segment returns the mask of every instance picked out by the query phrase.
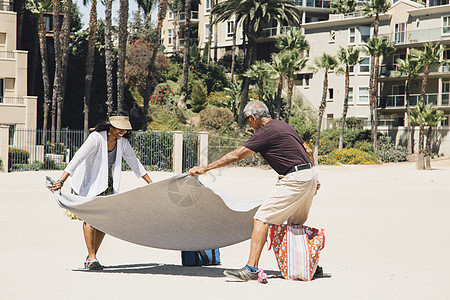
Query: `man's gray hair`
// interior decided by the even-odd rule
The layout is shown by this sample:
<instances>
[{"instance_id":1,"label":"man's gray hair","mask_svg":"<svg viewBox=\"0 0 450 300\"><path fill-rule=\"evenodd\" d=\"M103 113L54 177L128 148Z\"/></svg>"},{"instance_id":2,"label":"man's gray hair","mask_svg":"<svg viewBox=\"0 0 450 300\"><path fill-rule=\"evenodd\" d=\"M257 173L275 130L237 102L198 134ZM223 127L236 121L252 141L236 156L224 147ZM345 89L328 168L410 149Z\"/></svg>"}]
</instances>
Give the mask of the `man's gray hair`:
<instances>
[{"instance_id":1,"label":"man's gray hair","mask_svg":"<svg viewBox=\"0 0 450 300\"><path fill-rule=\"evenodd\" d=\"M262 102L258 100L255 100L250 102L246 105L244 109L244 113L247 117L251 115L258 119L266 118L270 118L271 116L269 111L266 105Z\"/></svg>"}]
</instances>

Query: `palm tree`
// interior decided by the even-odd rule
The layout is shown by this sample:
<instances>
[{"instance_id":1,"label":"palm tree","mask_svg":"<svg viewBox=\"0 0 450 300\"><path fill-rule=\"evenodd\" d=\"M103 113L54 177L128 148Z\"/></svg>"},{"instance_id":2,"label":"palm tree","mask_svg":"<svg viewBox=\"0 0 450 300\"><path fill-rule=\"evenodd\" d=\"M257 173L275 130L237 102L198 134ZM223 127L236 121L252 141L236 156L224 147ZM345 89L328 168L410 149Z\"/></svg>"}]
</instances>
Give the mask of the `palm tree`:
<instances>
[{"instance_id":1,"label":"palm tree","mask_svg":"<svg viewBox=\"0 0 450 300\"><path fill-rule=\"evenodd\" d=\"M424 69L419 103L425 104L425 94L429 75L430 71L430 67L435 66L439 66L444 63L440 61L441 54L442 54L445 48L441 48L439 42L434 45L432 43L428 43L424 45L424 50L411 49L411 54L418 59L418 61ZM424 124L420 124L418 152L419 156L423 156L424 150Z\"/></svg>"},{"instance_id":2,"label":"palm tree","mask_svg":"<svg viewBox=\"0 0 450 300\"><path fill-rule=\"evenodd\" d=\"M427 104L425 110L425 126L429 126L427 134L426 150L425 151L426 154L424 158L425 168L426 169L431 169L431 150L432 134L432 130L433 126L437 126L440 122L444 120L445 119L444 115L443 117L444 111L440 110L437 109L432 107L432 104Z\"/></svg>"},{"instance_id":3,"label":"palm tree","mask_svg":"<svg viewBox=\"0 0 450 300\"><path fill-rule=\"evenodd\" d=\"M179 30L180 27L179 22L179 15L183 8L183 1L181 0L169 0L168 5L169 9L173 12L175 25L174 26L174 53L177 54L179 50L179 35L180 37Z\"/></svg>"},{"instance_id":4,"label":"palm tree","mask_svg":"<svg viewBox=\"0 0 450 300\"><path fill-rule=\"evenodd\" d=\"M91 0L91 5L89 25L88 48L86 58L86 70L84 92L84 97L83 95L84 103L84 135L85 139L87 139L89 128L89 108L91 93L91 86L93 78L94 67L95 45L95 41L97 29L97 0ZM88 2L84 0L83 3L85 6Z\"/></svg>"},{"instance_id":5,"label":"palm tree","mask_svg":"<svg viewBox=\"0 0 450 300\"><path fill-rule=\"evenodd\" d=\"M389 9L391 5L389 4L391 3L386 0L372 0L368 1L364 1L362 5L362 9L361 9L365 17L374 17L374 37L378 37L379 23L379 18L380 14L382 14L386 13Z\"/></svg>"},{"instance_id":6,"label":"palm tree","mask_svg":"<svg viewBox=\"0 0 450 300\"><path fill-rule=\"evenodd\" d=\"M62 67L61 60L62 62L60 33L61 29L59 24L60 24L60 0L52 0L53 6L53 30L54 34L53 38L54 50L55 64L54 77L52 99L52 109L51 107L52 123L51 127L52 129L52 135L51 139L54 143L57 133L56 135L57 112L58 95L61 90Z\"/></svg>"},{"instance_id":7,"label":"palm tree","mask_svg":"<svg viewBox=\"0 0 450 300\"><path fill-rule=\"evenodd\" d=\"M319 108L316 139L314 151L314 162L317 166L318 162L318 155L320 136L322 123L322 119L325 111L327 102L326 103L328 88L328 74L330 70L334 69L338 66L338 62L336 58L328 54L324 53L322 56L315 58L315 66L312 68L314 72L321 70L324 74L323 87L321 103Z\"/></svg>"},{"instance_id":8,"label":"palm tree","mask_svg":"<svg viewBox=\"0 0 450 300\"><path fill-rule=\"evenodd\" d=\"M256 40L261 36L264 23L269 25L272 21L276 21L281 25L283 21L287 21L296 27L300 25L301 16L300 11L295 7L295 2L288 0L229 0L216 4L211 13L216 15L215 23L223 22L230 19L235 15L235 27L239 24L243 24L244 39L246 37L248 41L245 52L244 63L244 71L248 70L253 63L256 52ZM243 79L238 121L240 129L244 128L245 124L243 110L247 102L250 81L246 76Z\"/></svg>"},{"instance_id":9,"label":"palm tree","mask_svg":"<svg viewBox=\"0 0 450 300\"><path fill-rule=\"evenodd\" d=\"M43 135L43 140L44 146L47 141L47 132L48 126L49 112L51 107L50 88L50 82L48 68L47 44L46 39L46 33L44 17L44 13L48 11L51 7L51 3L49 0L45 1L34 0L30 0L27 4L27 9L31 11L32 14L38 18L38 27L39 43L41 62L44 97Z\"/></svg>"},{"instance_id":10,"label":"palm tree","mask_svg":"<svg viewBox=\"0 0 450 300\"><path fill-rule=\"evenodd\" d=\"M276 79L276 76L275 71L270 64L264 61L257 61L245 72L244 76L257 81L258 82L259 92L259 100L263 102L264 88L264 81L268 79Z\"/></svg>"},{"instance_id":11,"label":"palm tree","mask_svg":"<svg viewBox=\"0 0 450 300\"><path fill-rule=\"evenodd\" d=\"M355 12L358 2L355 0L332 0L330 7L330 13L335 14L346 14Z\"/></svg>"},{"instance_id":12,"label":"palm tree","mask_svg":"<svg viewBox=\"0 0 450 300\"><path fill-rule=\"evenodd\" d=\"M383 37L374 37L369 40L365 46L364 51L371 56L372 61L371 62L372 67L370 71L369 87L369 91L371 116L371 130L373 142L373 148L376 152L377 144L377 125L378 121L377 110L378 79L379 75L379 65L380 57L383 56L385 57L390 55L396 50L394 46L390 43Z\"/></svg>"},{"instance_id":13,"label":"palm tree","mask_svg":"<svg viewBox=\"0 0 450 300\"><path fill-rule=\"evenodd\" d=\"M128 22L128 15L129 5L128 0L120 0L119 26L119 34L118 57L118 63L117 86L117 101L118 111L124 111L125 109L124 103L125 73L125 68L126 48L128 32L127 28Z\"/></svg>"},{"instance_id":14,"label":"palm tree","mask_svg":"<svg viewBox=\"0 0 450 300\"><path fill-rule=\"evenodd\" d=\"M177 106L182 109L185 108L188 95L188 78L189 74L190 56L190 46L191 38L190 36L191 32L190 28L191 0L185 0L185 25L184 48L183 71L181 90L181 94Z\"/></svg>"},{"instance_id":15,"label":"palm tree","mask_svg":"<svg viewBox=\"0 0 450 300\"><path fill-rule=\"evenodd\" d=\"M339 150L343 150L343 138L346 119L348 108L349 91L350 73L350 68L356 65L361 62L361 59L359 58L360 50L351 46L347 47L349 48L340 47L337 57L341 65L345 66L345 87L344 98L342 119L340 135L339 146Z\"/></svg>"},{"instance_id":16,"label":"palm tree","mask_svg":"<svg viewBox=\"0 0 450 300\"><path fill-rule=\"evenodd\" d=\"M302 31L297 29L293 29L289 31L288 32L278 36L276 40L276 46L280 51L291 50L297 51L301 52L310 49L309 43L307 41L305 37L301 32Z\"/></svg>"},{"instance_id":17,"label":"palm tree","mask_svg":"<svg viewBox=\"0 0 450 300\"><path fill-rule=\"evenodd\" d=\"M148 24L151 24L151 12L154 5L156 1L152 0L136 0L137 3L139 8L142 8L143 11L146 19L149 21Z\"/></svg>"},{"instance_id":18,"label":"palm tree","mask_svg":"<svg viewBox=\"0 0 450 300\"><path fill-rule=\"evenodd\" d=\"M425 121L425 106L422 102L418 102L415 109L411 111L411 115L409 116L408 121L414 124L418 124L420 128L419 135L419 136L423 136L424 135ZM420 144L419 147L419 153L418 153L416 165L417 169L421 170L425 169L424 161L423 144L422 145L422 149L420 149Z\"/></svg>"},{"instance_id":19,"label":"palm tree","mask_svg":"<svg viewBox=\"0 0 450 300\"><path fill-rule=\"evenodd\" d=\"M148 109L149 100L157 83L155 76L155 65L158 49L160 45L161 35L162 29L162 25L167 13L168 1L166 0L159 0L158 5L158 22L156 31L156 35L153 47L152 55L148 66L148 70L146 83L144 95L144 125L143 129L145 130L147 129Z\"/></svg>"},{"instance_id":20,"label":"palm tree","mask_svg":"<svg viewBox=\"0 0 450 300\"><path fill-rule=\"evenodd\" d=\"M107 95L107 99L106 103L107 107L107 111L108 117L114 109L113 86L113 68L112 45L112 4L113 0L105 0L105 63L106 73Z\"/></svg>"},{"instance_id":21,"label":"palm tree","mask_svg":"<svg viewBox=\"0 0 450 300\"><path fill-rule=\"evenodd\" d=\"M405 59L397 59L396 64L397 62L397 70L390 73L394 76L399 76L406 75L405 88L405 99L406 103L407 123L407 148L408 154L412 154L413 150L412 142L412 138L411 133L412 135L411 125L409 121L409 117L411 113L410 90L411 82L412 78L416 77L419 74L421 67L417 58L410 54L408 54Z\"/></svg>"},{"instance_id":22,"label":"palm tree","mask_svg":"<svg viewBox=\"0 0 450 300\"><path fill-rule=\"evenodd\" d=\"M287 62L286 70L286 74L288 82L288 90L286 102L285 113L285 122L289 124L289 120L291 112L292 97L294 84L295 75L299 72L305 67L307 62L310 59L301 56L300 52L294 50L290 50L292 51L287 51L285 55L289 56L289 60Z\"/></svg>"},{"instance_id":23,"label":"palm tree","mask_svg":"<svg viewBox=\"0 0 450 300\"><path fill-rule=\"evenodd\" d=\"M233 33L232 50L232 54L231 73L231 82L234 82L234 75L236 60L236 42L237 36L236 38L237 33L237 29L238 27L236 21L234 21L233 26Z\"/></svg>"},{"instance_id":24,"label":"palm tree","mask_svg":"<svg viewBox=\"0 0 450 300\"><path fill-rule=\"evenodd\" d=\"M287 73L287 66L289 62L290 57L285 53L272 54L272 64L271 62L272 67L276 73L278 78L277 91L275 102L275 106L274 115L275 119L281 119L282 94L284 81Z\"/></svg>"},{"instance_id":25,"label":"palm tree","mask_svg":"<svg viewBox=\"0 0 450 300\"><path fill-rule=\"evenodd\" d=\"M210 13L209 18L209 24L208 41L207 46L205 50L207 51L207 63L208 67L210 65L211 57L211 48L213 36L213 23L214 25L213 18L214 14ZM210 3L213 8L214 6L214 0L211 0ZM215 43L217 46L217 39L216 37ZM217 48L216 46L215 49Z\"/></svg>"}]
</instances>

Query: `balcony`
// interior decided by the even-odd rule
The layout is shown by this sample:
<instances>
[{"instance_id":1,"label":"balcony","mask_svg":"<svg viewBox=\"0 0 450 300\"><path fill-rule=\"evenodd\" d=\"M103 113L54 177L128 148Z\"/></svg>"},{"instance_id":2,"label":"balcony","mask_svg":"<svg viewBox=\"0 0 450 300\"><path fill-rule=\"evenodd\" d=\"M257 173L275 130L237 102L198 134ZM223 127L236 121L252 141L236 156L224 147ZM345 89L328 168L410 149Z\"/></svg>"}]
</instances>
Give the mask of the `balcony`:
<instances>
[{"instance_id":1,"label":"balcony","mask_svg":"<svg viewBox=\"0 0 450 300\"><path fill-rule=\"evenodd\" d=\"M0 51L0 60L1 58L14 59L15 57L15 55L13 51Z\"/></svg>"},{"instance_id":2,"label":"balcony","mask_svg":"<svg viewBox=\"0 0 450 300\"><path fill-rule=\"evenodd\" d=\"M7 104L20 105L24 105L24 98L22 97L1 97L0 95L0 104Z\"/></svg>"},{"instance_id":3,"label":"balcony","mask_svg":"<svg viewBox=\"0 0 450 300\"><path fill-rule=\"evenodd\" d=\"M397 65L395 64L384 64L380 66L380 72L379 74L381 78L379 79L383 79L382 77L398 78L399 77L393 76L391 72L396 71L397 71ZM449 72L450 68L449 66L442 66L439 68L435 66L431 66L430 69L430 74L433 73L439 73L437 72L445 73ZM424 72L424 68L422 68L419 73L423 73ZM402 77L406 75L402 73Z\"/></svg>"},{"instance_id":4,"label":"balcony","mask_svg":"<svg viewBox=\"0 0 450 300\"><path fill-rule=\"evenodd\" d=\"M398 108L405 109L406 107L405 95L389 95L380 97L379 96L378 103L378 108ZM440 97L438 93L430 93L425 95L425 104L431 104L435 106L442 107L450 107L450 93L442 93ZM410 106L416 106L420 98L420 94L410 94Z\"/></svg>"},{"instance_id":5,"label":"balcony","mask_svg":"<svg viewBox=\"0 0 450 300\"><path fill-rule=\"evenodd\" d=\"M190 21L193 22L198 22L199 20L199 12L197 11L191 11ZM179 14L179 21L181 22L185 22L186 20L186 15L184 12Z\"/></svg>"},{"instance_id":6,"label":"balcony","mask_svg":"<svg viewBox=\"0 0 450 300\"><path fill-rule=\"evenodd\" d=\"M310 7L319 8L329 9L330 7L330 2L332 1L326 0L306 0L302 1L296 1L296 4L302 6L305 1L306 3L306 7Z\"/></svg>"},{"instance_id":7,"label":"balcony","mask_svg":"<svg viewBox=\"0 0 450 300\"><path fill-rule=\"evenodd\" d=\"M388 41L394 43L392 44L397 45L415 43L423 43L433 41L450 40L450 27L438 27L436 28L420 30L415 30L403 32L398 32L386 34L381 34L379 35L385 37Z\"/></svg>"},{"instance_id":8,"label":"balcony","mask_svg":"<svg viewBox=\"0 0 450 300\"><path fill-rule=\"evenodd\" d=\"M274 38L281 34L288 32L293 29L300 29L299 27L285 26L281 27L275 27L265 28L262 30L262 34L261 37L264 38Z\"/></svg>"},{"instance_id":9,"label":"balcony","mask_svg":"<svg viewBox=\"0 0 450 300\"><path fill-rule=\"evenodd\" d=\"M13 5L6 1L0 1L0 11L13 11Z\"/></svg>"}]
</instances>

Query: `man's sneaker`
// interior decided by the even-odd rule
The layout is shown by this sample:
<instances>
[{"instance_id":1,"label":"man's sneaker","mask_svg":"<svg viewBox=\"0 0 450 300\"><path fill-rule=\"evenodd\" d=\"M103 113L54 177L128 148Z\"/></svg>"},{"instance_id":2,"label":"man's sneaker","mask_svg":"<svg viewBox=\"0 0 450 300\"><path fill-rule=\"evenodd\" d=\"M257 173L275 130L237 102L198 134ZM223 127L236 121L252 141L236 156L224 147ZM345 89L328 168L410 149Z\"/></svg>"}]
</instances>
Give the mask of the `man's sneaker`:
<instances>
[{"instance_id":1,"label":"man's sneaker","mask_svg":"<svg viewBox=\"0 0 450 300\"><path fill-rule=\"evenodd\" d=\"M224 275L231 278L243 281L256 280L258 279L258 272L253 272L249 271L246 267L241 268L243 269L235 270L228 270L224 271Z\"/></svg>"}]
</instances>

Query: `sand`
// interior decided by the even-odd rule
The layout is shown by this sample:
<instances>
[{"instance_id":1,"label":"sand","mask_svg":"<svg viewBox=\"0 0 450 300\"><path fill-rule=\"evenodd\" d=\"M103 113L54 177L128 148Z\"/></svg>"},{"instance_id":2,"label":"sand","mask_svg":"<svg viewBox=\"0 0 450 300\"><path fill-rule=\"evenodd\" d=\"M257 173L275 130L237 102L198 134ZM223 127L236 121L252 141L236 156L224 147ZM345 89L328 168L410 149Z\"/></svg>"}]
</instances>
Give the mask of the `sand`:
<instances>
[{"instance_id":1,"label":"sand","mask_svg":"<svg viewBox=\"0 0 450 300\"><path fill-rule=\"evenodd\" d=\"M308 298L355 299L450 299L450 233L450 159L432 160L433 171L417 171L413 163L406 163L360 166L319 166L319 177L322 187L314 201L307 225L325 229L326 244L320 259L320 264L328 276L308 282L287 281L280 278L273 251L263 250L260 266L270 274L269 283L265 285L254 282L230 282L221 273L226 269L243 267L247 259L250 241L244 242L221 249L222 265L206 267L181 267L181 252L147 248L106 236L97 257L107 268L96 273L82 270L86 251L82 234L81 222L69 220L48 191L44 187L44 175L59 177L60 172L50 171L0 174L0 299L257 299L304 299ZM276 173L271 170L256 168L232 168L218 169L202 176L201 180L239 199L263 198L269 193L276 181ZM144 181L125 171L122 176L122 191L143 185ZM173 173L149 172L152 180L161 180L174 175Z\"/></svg>"}]
</instances>

